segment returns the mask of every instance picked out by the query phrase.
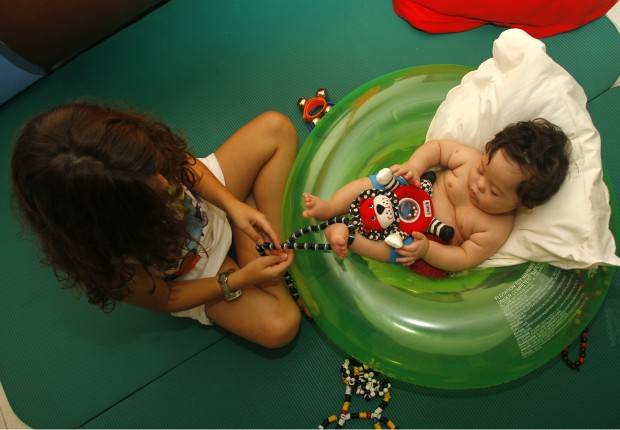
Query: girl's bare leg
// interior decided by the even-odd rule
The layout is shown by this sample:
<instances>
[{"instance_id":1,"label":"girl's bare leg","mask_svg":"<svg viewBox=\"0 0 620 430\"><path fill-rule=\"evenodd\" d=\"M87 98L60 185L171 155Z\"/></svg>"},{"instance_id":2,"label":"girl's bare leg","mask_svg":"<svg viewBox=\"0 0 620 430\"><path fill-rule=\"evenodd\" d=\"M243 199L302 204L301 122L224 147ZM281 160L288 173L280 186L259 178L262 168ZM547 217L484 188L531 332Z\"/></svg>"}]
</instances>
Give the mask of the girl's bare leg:
<instances>
[{"instance_id":1,"label":"girl's bare leg","mask_svg":"<svg viewBox=\"0 0 620 430\"><path fill-rule=\"evenodd\" d=\"M224 174L227 188L238 198L243 201L252 193L257 207L268 219L272 227L281 238L281 210L285 186L297 152L298 143L295 128L286 116L273 112L267 112L255 118L232 135L215 153ZM272 285L246 289L239 300L229 303L222 300L206 304L206 313L216 323L227 330L251 341L270 348L277 348L289 343L295 338L300 322L300 313L299 308L292 298L283 280ZM233 225L233 238L238 264L242 267L259 256L254 243L242 232ZM221 268L234 267L234 262L228 260Z\"/></svg>"}]
</instances>

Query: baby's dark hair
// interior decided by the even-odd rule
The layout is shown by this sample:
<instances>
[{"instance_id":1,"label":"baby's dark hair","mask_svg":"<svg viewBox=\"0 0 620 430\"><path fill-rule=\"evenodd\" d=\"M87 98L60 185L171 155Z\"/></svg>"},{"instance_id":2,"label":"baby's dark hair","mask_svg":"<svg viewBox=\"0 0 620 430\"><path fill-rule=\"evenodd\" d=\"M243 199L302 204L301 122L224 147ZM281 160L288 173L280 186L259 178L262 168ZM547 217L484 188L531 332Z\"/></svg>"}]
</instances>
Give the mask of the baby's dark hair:
<instances>
[{"instance_id":1,"label":"baby's dark hair","mask_svg":"<svg viewBox=\"0 0 620 430\"><path fill-rule=\"evenodd\" d=\"M164 267L175 259L174 250L180 250L187 239L186 227L171 202L180 195L163 195L150 187L146 180L159 172L172 184L182 184L191 187L197 179L191 167L195 160L186 150L187 144L184 138L172 132L168 127L141 114L90 104L68 104L58 106L31 119L24 127L14 147L11 164L11 174L14 202L28 224L37 235L44 254L44 261L68 287L75 287L87 293L89 302L110 311L118 300L123 300L130 292L127 285L136 271L127 260L145 267Z\"/></svg>"},{"instance_id":2,"label":"baby's dark hair","mask_svg":"<svg viewBox=\"0 0 620 430\"><path fill-rule=\"evenodd\" d=\"M571 149L570 141L561 128L542 118L538 118L533 120L514 123L509 125L495 135L493 139L487 143L485 148L490 160L498 149L503 149L506 157L514 162L527 174L527 178L518 186L517 193L522 205L530 209L547 201L557 192L567 176L568 172Z\"/></svg>"}]
</instances>

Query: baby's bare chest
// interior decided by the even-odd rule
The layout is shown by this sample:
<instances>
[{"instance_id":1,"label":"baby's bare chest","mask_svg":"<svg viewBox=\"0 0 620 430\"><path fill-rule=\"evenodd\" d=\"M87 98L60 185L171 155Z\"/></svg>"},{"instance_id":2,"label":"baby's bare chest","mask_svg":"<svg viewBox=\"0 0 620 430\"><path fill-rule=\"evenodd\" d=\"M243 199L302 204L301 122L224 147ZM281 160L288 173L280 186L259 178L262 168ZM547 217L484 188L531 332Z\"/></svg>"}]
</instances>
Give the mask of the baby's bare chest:
<instances>
[{"instance_id":1,"label":"baby's bare chest","mask_svg":"<svg viewBox=\"0 0 620 430\"><path fill-rule=\"evenodd\" d=\"M460 179L448 171L441 171L438 175L433 188L433 196L432 198L435 211L435 217L446 224L450 225L455 229L454 244L461 244L466 240L475 232L481 217L486 215L472 205L469 199L469 193L466 181Z\"/></svg>"}]
</instances>

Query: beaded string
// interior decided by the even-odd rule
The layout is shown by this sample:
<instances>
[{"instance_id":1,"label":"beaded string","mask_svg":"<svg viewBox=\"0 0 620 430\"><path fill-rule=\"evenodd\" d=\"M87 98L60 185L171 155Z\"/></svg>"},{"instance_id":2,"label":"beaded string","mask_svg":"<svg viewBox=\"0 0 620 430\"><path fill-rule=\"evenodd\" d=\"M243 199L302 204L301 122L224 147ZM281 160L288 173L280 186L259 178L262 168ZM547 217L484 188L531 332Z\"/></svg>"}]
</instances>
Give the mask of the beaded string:
<instances>
[{"instance_id":1,"label":"beaded string","mask_svg":"<svg viewBox=\"0 0 620 430\"><path fill-rule=\"evenodd\" d=\"M568 367L574 370L579 371L580 366L585 363L586 352L588 344L588 331L587 327L581 332L581 339L579 353L579 357L576 361L572 361L568 356L569 349L571 345L566 346L562 351L561 355L563 360Z\"/></svg>"},{"instance_id":2,"label":"beaded string","mask_svg":"<svg viewBox=\"0 0 620 430\"><path fill-rule=\"evenodd\" d=\"M325 419L318 428L323 430L332 423L337 422L335 428L339 429L343 428L346 422L355 419L368 419L372 420L374 429L381 429L382 423L391 429L395 429L399 428L393 422L383 415L383 412L388 405L391 398L390 390L391 385L388 379L378 380L378 375L374 370L350 357L346 359L341 367L341 374L342 380L345 385L345 399L339 416L333 415ZM349 413L349 409L351 401L351 396L353 392L366 400L370 400L377 397L381 397L383 402L372 412L364 411Z\"/></svg>"},{"instance_id":3,"label":"beaded string","mask_svg":"<svg viewBox=\"0 0 620 430\"><path fill-rule=\"evenodd\" d=\"M301 229L292 234L286 241L281 244L282 249L304 250L323 251L329 251L333 248L327 243L296 243L295 240L311 232L316 232L324 230L329 226L338 223L342 223L348 226L349 234L347 244L350 245L353 241L355 237L355 229L353 225L349 223L348 217L338 216L325 221L318 225L311 225ZM284 274L285 281L293 298L296 300L300 297L289 269ZM261 245L256 245L256 249L262 256L266 255L266 250L273 250L277 248L274 243L267 242Z\"/></svg>"}]
</instances>

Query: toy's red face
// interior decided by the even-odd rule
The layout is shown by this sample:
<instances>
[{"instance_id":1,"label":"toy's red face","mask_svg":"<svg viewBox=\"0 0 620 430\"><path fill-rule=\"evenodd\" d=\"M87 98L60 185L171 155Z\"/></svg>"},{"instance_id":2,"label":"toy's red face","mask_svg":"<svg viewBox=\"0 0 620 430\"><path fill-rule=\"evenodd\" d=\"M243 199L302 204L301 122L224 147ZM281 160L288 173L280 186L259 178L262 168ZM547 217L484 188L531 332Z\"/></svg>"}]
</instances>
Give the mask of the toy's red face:
<instances>
[{"instance_id":1,"label":"toy's red face","mask_svg":"<svg viewBox=\"0 0 620 430\"><path fill-rule=\"evenodd\" d=\"M394 209L390 198L384 195L380 195L364 199L360 199L359 205L360 209L360 216L362 221L363 227L366 231L380 231L385 229L395 222L395 218Z\"/></svg>"}]
</instances>

